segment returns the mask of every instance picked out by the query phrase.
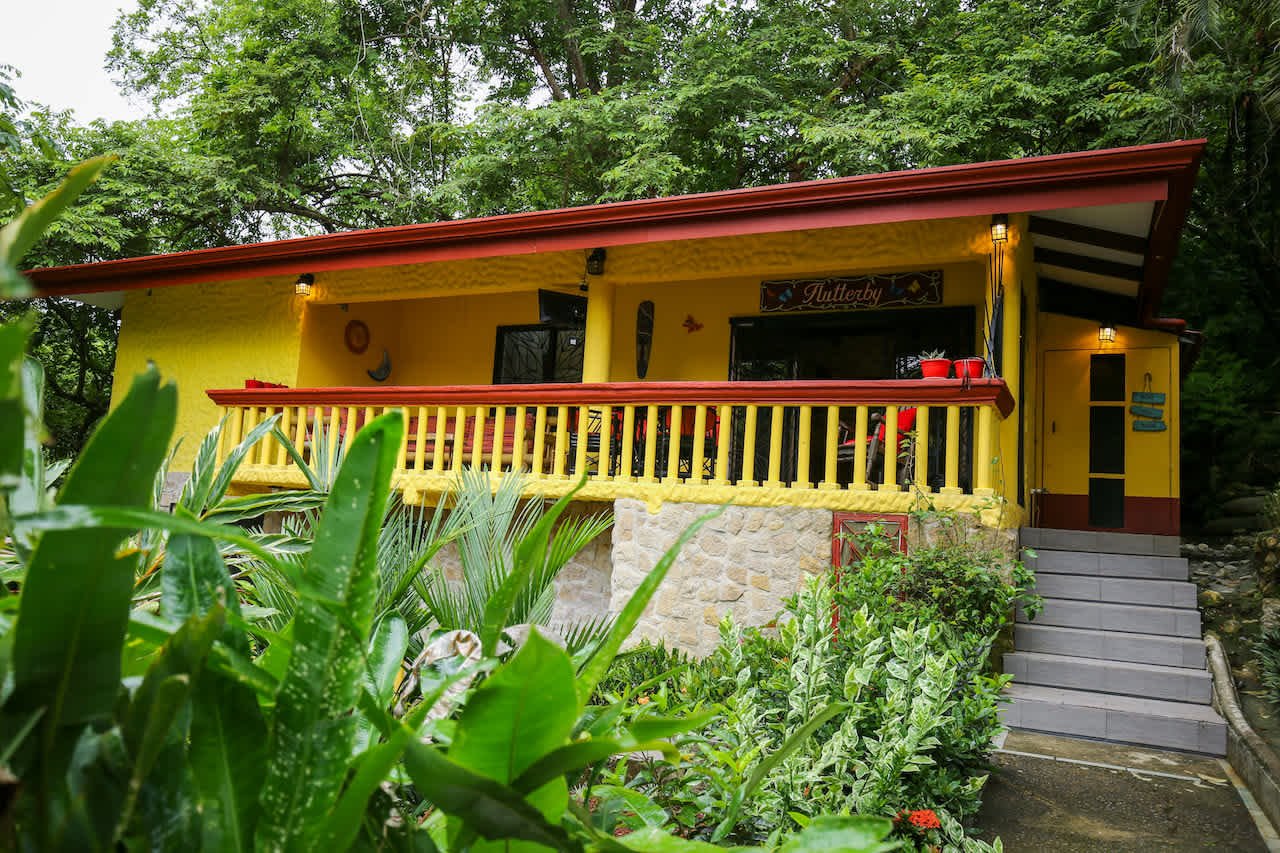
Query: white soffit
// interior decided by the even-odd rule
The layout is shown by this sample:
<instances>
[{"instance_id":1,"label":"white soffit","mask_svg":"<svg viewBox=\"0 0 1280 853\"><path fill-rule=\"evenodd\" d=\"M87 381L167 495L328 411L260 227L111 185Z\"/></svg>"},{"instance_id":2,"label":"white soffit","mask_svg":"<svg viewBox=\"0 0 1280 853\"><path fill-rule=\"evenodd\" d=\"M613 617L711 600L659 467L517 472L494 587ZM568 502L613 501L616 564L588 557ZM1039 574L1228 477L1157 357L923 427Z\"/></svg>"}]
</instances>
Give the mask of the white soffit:
<instances>
[{"instance_id":1,"label":"white soffit","mask_svg":"<svg viewBox=\"0 0 1280 853\"><path fill-rule=\"evenodd\" d=\"M1036 250L1041 251L1036 263L1037 272L1043 277L1077 286L1135 298L1140 288L1141 269L1146 261L1145 253L1089 242L1087 232L1080 240L1068 233L1051 235L1032 231L1031 238ZM1150 201L1112 205L1038 211L1031 215L1043 220L1088 228L1119 235L1122 244L1127 237L1144 241L1149 237L1154 206ZM1060 263L1074 259L1084 264L1086 270ZM1114 265L1132 268L1132 273L1124 269L1115 270Z\"/></svg>"},{"instance_id":2,"label":"white soffit","mask_svg":"<svg viewBox=\"0 0 1280 853\"><path fill-rule=\"evenodd\" d=\"M106 291L100 292L72 295L66 298L110 310L118 310L122 307L124 299L124 291Z\"/></svg>"}]
</instances>

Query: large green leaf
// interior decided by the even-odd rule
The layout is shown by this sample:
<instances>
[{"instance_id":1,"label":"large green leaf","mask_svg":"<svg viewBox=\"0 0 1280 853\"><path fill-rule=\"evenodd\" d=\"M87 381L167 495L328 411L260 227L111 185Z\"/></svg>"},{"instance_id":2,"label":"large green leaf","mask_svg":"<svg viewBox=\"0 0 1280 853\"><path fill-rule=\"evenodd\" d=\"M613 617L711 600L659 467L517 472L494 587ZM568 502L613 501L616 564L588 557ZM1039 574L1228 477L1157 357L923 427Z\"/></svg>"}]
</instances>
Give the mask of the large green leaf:
<instances>
[{"instance_id":1,"label":"large green leaf","mask_svg":"<svg viewBox=\"0 0 1280 853\"><path fill-rule=\"evenodd\" d=\"M904 842L883 842L894 827L889 818L857 815L848 816L822 815L812 819L804 829L786 841L779 849L779 853L817 853L821 851L839 851L843 853L886 853L903 847Z\"/></svg>"},{"instance_id":2,"label":"large green leaf","mask_svg":"<svg viewBox=\"0 0 1280 853\"><path fill-rule=\"evenodd\" d=\"M670 743L663 741L638 742L630 738L591 738L567 744L547 753L517 777L511 784L514 789L523 793L528 793L555 779L580 771L612 756L640 752L661 752L673 759L678 753Z\"/></svg>"},{"instance_id":3,"label":"large green leaf","mask_svg":"<svg viewBox=\"0 0 1280 853\"><path fill-rule=\"evenodd\" d=\"M403 618L393 612L383 617L375 627L368 646L367 666L363 675L363 683L370 702L379 713L386 709L395 691L396 678L400 671L409 642L409 630ZM373 729L381 722L367 713L359 722L355 748L358 753L364 751L372 741Z\"/></svg>"},{"instance_id":4,"label":"large green leaf","mask_svg":"<svg viewBox=\"0 0 1280 853\"><path fill-rule=\"evenodd\" d=\"M127 530L89 527L43 533L32 554L14 634L12 658L14 686L4 712L24 715L37 708L47 709L39 725L42 747L33 762L46 785L61 776L71 753L57 745L77 736L81 725L110 718L120 689L121 660L137 561L136 555L115 553ZM165 455L175 420L177 389L171 384L163 385L154 367L136 378L124 400L102 421L68 475L61 495L66 502L141 507L149 503L155 475Z\"/></svg>"},{"instance_id":5,"label":"large green leaf","mask_svg":"<svg viewBox=\"0 0 1280 853\"><path fill-rule=\"evenodd\" d=\"M578 714L572 667L568 654L533 630L516 654L474 691L458 721L454 742L449 753L451 761L507 785L544 756L567 743ZM567 806L567 786L562 778L556 778L528 794L528 799L549 820L557 820Z\"/></svg>"},{"instance_id":6,"label":"large green leaf","mask_svg":"<svg viewBox=\"0 0 1280 853\"><path fill-rule=\"evenodd\" d=\"M376 598L377 571L376 560L377 541L403 427L402 414L395 412L376 419L358 433L348 450L318 524L315 541L300 579L298 604L293 625L293 651L277 699L271 734L272 749L260 798L260 819L255 836L259 847L265 850L309 847L309 837L320 830L343 785L355 735L355 708L362 685L361 672L370 632Z\"/></svg>"},{"instance_id":7,"label":"large green leaf","mask_svg":"<svg viewBox=\"0 0 1280 853\"><path fill-rule=\"evenodd\" d=\"M204 615L220 604L225 607L232 621L240 621L240 604L235 586L215 543L210 538L179 534L170 537L166 547L161 579L162 587L161 612L169 620L180 623L192 616ZM249 644L243 632L229 626L223 633L223 642L230 648L243 655L249 655Z\"/></svg>"},{"instance_id":8,"label":"large green leaf","mask_svg":"<svg viewBox=\"0 0 1280 853\"><path fill-rule=\"evenodd\" d=\"M69 205L94 181L105 166L116 159L116 155L105 155L87 160L75 167L55 190L22 211L17 218L0 229L0 299L30 295L30 288L17 269L19 263L34 243Z\"/></svg>"},{"instance_id":9,"label":"large green leaf","mask_svg":"<svg viewBox=\"0 0 1280 853\"><path fill-rule=\"evenodd\" d=\"M360 755L355 765L356 771L318 836L315 849L339 851L348 849L355 838L365 814L369 798L399 762L406 746L418 736L407 726L399 726L385 742L370 748Z\"/></svg>"},{"instance_id":10,"label":"large green leaf","mask_svg":"<svg viewBox=\"0 0 1280 853\"><path fill-rule=\"evenodd\" d=\"M24 468L23 460L28 442L26 434L31 431L26 414L35 403L24 403L24 354L34 322L34 316L29 315L18 321L0 325L0 497L20 486ZM11 504L10 512L22 512ZM8 532L0 525L0 536Z\"/></svg>"},{"instance_id":11,"label":"large green leaf","mask_svg":"<svg viewBox=\"0 0 1280 853\"><path fill-rule=\"evenodd\" d=\"M542 813L511 788L459 765L443 756L437 747L425 745L415 740L409 743L404 755L404 763L418 791L443 812L462 821L482 837L489 839L518 839L561 850L571 849L568 838L561 828L548 822Z\"/></svg>"},{"instance_id":12,"label":"large green leaf","mask_svg":"<svg viewBox=\"0 0 1280 853\"><path fill-rule=\"evenodd\" d=\"M727 507L723 506L700 517L684 530L640 584L623 608L604 639L582 665L578 677L577 686L579 700L583 705L588 701L629 635L634 629L642 614L683 547L697 532L702 526L722 513Z\"/></svg>"},{"instance_id":13,"label":"large green leaf","mask_svg":"<svg viewBox=\"0 0 1280 853\"><path fill-rule=\"evenodd\" d=\"M188 757L200 805L206 850L248 851L253 849L253 832L257 815L257 803L265 766L267 733L257 698L252 687L213 671L207 671L197 685L193 698Z\"/></svg>"}]
</instances>

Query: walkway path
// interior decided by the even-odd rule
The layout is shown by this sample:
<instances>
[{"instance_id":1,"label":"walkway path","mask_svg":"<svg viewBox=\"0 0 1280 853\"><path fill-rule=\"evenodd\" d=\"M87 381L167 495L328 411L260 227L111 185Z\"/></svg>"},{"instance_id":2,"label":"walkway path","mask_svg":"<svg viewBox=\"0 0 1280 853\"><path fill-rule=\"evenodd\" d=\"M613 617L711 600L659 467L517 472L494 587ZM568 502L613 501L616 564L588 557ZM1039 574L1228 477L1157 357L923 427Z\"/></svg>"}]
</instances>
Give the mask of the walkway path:
<instances>
[{"instance_id":1,"label":"walkway path","mask_svg":"<svg viewBox=\"0 0 1280 853\"><path fill-rule=\"evenodd\" d=\"M1226 763L1209 757L1013 731L995 757L996 768L988 782L978 823L985 837L1000 836L1009 853L1077 853L1136 851L1242 851L1280 851L1280 839L1262 819L1272 842L1268 844L1230 778Z\"/></svg>"}]
</instances>

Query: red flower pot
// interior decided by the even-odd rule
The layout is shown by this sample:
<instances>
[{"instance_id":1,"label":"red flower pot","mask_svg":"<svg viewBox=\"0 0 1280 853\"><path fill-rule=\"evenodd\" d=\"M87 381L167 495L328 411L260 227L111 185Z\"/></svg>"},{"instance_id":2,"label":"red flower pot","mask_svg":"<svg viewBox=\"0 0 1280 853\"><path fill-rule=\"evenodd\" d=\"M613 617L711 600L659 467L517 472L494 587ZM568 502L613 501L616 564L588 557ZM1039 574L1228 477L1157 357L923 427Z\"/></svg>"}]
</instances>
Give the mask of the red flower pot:
<instances>
[{"instance_id":1,"label":"red flower pot","mask_svg":"<svg viewBox=\"0 0 1280 853\"><path fill-rule=\"evenodd\" d=\"M920 367L922 372L923 378L948 378L951 368L952 363L950 359L942 358L934 359L920 359Z\"/></svg>"},{"instance_id":2,"label":"red flower pot","mask_svg":"<svg viewBox=\"0 0 1280 853\"><path fill-rule=\"evenodd\" d=\"M978 379L983 378L985 367L985 362L983 359L974 357L960 359L955 362L957 378L963 378Z\"/></svg>"}]
</instances>

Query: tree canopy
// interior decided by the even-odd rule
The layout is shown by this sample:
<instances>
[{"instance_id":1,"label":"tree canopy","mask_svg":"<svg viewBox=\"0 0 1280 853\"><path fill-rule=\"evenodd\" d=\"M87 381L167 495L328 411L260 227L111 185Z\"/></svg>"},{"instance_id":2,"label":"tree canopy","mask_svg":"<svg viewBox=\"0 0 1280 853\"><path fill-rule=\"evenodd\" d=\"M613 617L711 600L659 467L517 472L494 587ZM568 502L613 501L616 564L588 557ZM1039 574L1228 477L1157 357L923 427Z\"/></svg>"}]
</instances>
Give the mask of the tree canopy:
<instances>
[{"instance_id":1,"label":"tree canopy","mask_svg":"<svg viewBox=\"0 0 1280 853\"><path fill-rule=\"evenodd\" d=\"M1280 318L1280 247L1277 243L1277 113L1280 106L1280 2L1231 0L775 0L437 0L144 0L117 21L108 66L122 87L153 102L160 118L79 126L72 116L18 107L21 83L0 75L0 192L9 206L37 196L75 159L113 150L121 159L43 246L37 263L66 263L335 230L415 222L1204 136L1210 144L1165 308L1208 332L1209 348L1186 384L1184 442L1201 461L1184 472L1189 497L1232 478L1280 478L1280 381L1275 348L1262 342Z\"/></svg>"}]
</instances>

